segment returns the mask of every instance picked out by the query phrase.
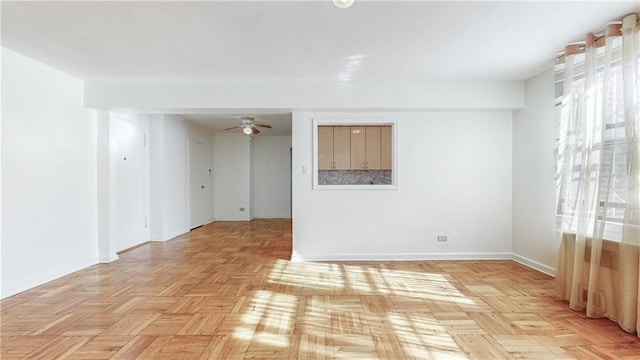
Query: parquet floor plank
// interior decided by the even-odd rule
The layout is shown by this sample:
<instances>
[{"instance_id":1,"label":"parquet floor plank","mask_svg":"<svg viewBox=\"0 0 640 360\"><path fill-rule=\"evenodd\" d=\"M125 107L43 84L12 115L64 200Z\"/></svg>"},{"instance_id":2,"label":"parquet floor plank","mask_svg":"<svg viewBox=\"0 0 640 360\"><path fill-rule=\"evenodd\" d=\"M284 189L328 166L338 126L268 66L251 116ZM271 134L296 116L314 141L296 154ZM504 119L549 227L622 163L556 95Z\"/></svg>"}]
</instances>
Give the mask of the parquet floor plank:
<instances>
[{"instance_id":1,"label":"parquet floor plank","mask_svg":"<svg viewBox=\"0 0 640 360\"><path fill-rule=\"evenodd\" d=\"M100 359L110 359L119 350L131 341L131 337L127 336L96 336L90 340L75 352L66 358L70 360L93 359L97 360Z\"/></svg>"},{"instance_id":2,"label":"parquet floor plank","mask_svg":"<svg viewBox=\"0 0 640 360\"><path fill-rule=\"evenodd\" d=\"M553 278L509 261L430 261L305 263L289 261L291 253L291 224L289 220L257 220L250 222L221 222L210 224L166 242L149 243L124 253L113 263L96 265L0 301L0 359L196 359L201 360L224 359L391 359L640 359L640 340L606 319L589 319L582 313L570 311L566 302L555 300Z\"/></svg>"}]
</instances>

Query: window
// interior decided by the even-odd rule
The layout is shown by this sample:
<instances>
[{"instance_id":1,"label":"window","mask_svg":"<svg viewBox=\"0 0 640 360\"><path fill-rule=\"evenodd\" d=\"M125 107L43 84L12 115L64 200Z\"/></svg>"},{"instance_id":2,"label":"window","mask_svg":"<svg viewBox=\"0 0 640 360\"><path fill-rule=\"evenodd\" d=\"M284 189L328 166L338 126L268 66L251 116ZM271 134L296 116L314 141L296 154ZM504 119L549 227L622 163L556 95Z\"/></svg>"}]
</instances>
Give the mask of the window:
<instances>
[{"instance_id":1,"label":"window","mask_svg":"<svg viewBox=\"0 0 640 360\"><path fill-rule=\"evenodd\" d=\"M314 119L313 133L314 137L314 189L397 189L397 159L396 140L397 126L395 121L377 120L328 119L322 120Z\"/></svg>"},{"instance_id":2,"label":"window","mask_svg":"<svg viewBox=\"0 0 640 360\"><path fill-rule=\"evenodd\" d=\"M558 205L558 228L569 233L601 234L606 240L621 241L628 188L628 143L625 115L623 89L623 72L620 50L622 38L615 38L607 45L611 48L600 47L594 50L593 60L587 60L584 54L575 55L568 74L563 67L557 72L556 103L558 113L556 147L558 158L556 177ZM595 71L589 77L585 77L585 67L595 67ZM569 78L572 82L565 87L564 81ZM564 90L569 92L565 97ZM594 60L594 64L587 63Z\"/></svg>"}]
</instances>

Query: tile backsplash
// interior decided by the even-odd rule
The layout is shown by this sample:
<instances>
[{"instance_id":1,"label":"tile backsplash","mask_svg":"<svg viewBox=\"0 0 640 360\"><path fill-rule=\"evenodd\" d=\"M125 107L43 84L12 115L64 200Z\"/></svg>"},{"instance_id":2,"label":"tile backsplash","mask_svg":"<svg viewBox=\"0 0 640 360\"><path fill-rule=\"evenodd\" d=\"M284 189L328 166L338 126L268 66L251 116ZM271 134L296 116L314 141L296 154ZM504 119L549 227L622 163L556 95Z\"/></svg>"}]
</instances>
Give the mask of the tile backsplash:
<instances>
[{"instance_id":1,"label":"tile backsplash","mask_svg":"<svg viewBox=\"0 0 640 360\"><path fill-rule=\"evenodd\" d=\"M318 185L367 185L369 184L374 185L388 185L392 184L392 170L318 170Z\"/></svg>"}]
</instances>

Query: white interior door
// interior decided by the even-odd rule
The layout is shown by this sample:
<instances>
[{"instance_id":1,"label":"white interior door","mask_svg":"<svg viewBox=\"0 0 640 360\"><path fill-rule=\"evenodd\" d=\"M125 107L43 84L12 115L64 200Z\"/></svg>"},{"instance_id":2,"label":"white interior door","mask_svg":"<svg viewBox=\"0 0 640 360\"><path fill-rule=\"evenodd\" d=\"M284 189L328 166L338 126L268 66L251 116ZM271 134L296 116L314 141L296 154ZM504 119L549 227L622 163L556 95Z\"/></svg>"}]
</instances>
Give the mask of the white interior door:
<instances>
[{"instance_id":1,"label":"white interior door","mask_svg":"<svg viewBox=\"0 0 640 360\"><path fill-rule=\"evenodd\" d=\"M143 166L144 144L144 132L138 124L121 118L115 117L116 168L116 237L115 250L120 251L139 244L145 241L144 234L145 224L143 204Z\"/></svg>"},{"instance_id":2,"label":"white interior door","mask_svg":"<svg viewBox=\"0 0 640 360\"><path fill-rule=\"evenodd\" d=\"M205 144L192 139L189 142L189 176L190 192L189 213L190 229L206 224L206 214L207 194L209 193L208 184L208 168L206 162Z\"/></svg>"}]
</instances>

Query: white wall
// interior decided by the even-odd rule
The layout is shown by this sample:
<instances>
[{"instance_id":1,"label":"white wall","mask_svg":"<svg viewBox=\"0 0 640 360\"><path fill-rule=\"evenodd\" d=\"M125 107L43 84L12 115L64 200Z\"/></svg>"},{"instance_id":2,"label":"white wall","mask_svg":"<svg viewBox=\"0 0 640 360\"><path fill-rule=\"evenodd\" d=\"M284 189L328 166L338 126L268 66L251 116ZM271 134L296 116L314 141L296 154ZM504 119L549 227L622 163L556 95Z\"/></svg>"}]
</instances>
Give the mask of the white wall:
<instances>
[{"instance_id":1,"label":"white wall","mask_svg":"<svg viewBox=\"0 0 640 360\"><path fill-rule=\"evenodd\" d=\"M256 218L291 218L290 206L290 184L291 180L290 167L290 158L291 136L256 136L253 140L255 149L254 152L254 167L253 167L255 183L254 190L254 206Z\"/></svg>"},{"instance_id":2,"label":"white wall","mask_svg":"<svg viewBox=\"0 0 640 360\"><path fill-rule=\"evenodd\" d=\"M512 218L512 116L511 112L433 112L429 113L378 113L374 114L352 113L333 114L313 113L293 113L293 249L295 258L312 260L353 259L487 258L511 258ZM312 190L312 173L305 175L301 171L304 166L312 169L312 120L315 116L324 119L380 119L397 120L399 189L395 190ZM448 235L448 243L436 243L437 234Z\"/></svg>"},{"instance_id":3,"label":"white wall","mask_svg":"<svg viewBox=\"0 0 640 360\"><path fill-rule=\"evenodd\" d=\"M115 202L112 202L112 184L116 181L115 172L111 171L112 163L115 160L112 155L111 142L111 126L110 113L105 111L97 111L97 200L98 262L107 263L118 259L113 239L115 231Z\"/></svg>"},{"instance_id":4,"label":"white wall","mask_svg":"<svg viewBox=\"0 0 640 360\"><path fill-rule=\"evenodd\" d=\"M290 186L289 153L291 145L291 136L255 136L250 138L242 134L219 134L215 136L214 146L215 210L216 220L232 220L245 221L257 218L290 218ZM244 207L246 211L240 211L239 207Z\"/></svg>"},{"instance_id":5,"label":"white wall","mask_svg":"<svg viewBox=\"0 0 640 360\"><path fill-rule=\"evenodd\" d=\"M2 214L3 202L2 194L3 188L2 162L3 157L2 134L2 120L5 114L1 112L0 117L0 261L1 263L3 256L2 250L3 238L3 231L2 226L3 218ZM1 300L3 296L2 294L3 284L3 267L0 262L0 298ZM2 105L4 98L2 95L2 91L5 86L2 84L0 87L0 113L2 110ZM0 73L2 70L2 60L3 56L0 56L0 69ZM1 55L2 48L0 46L0 55ZM1 16L1 9L0 14Z\"/></svg>"},{"instance_id":6,"label":"white wall","mask_svg":"<svg viewBox=\"0 0 640 360\"><path fill-rule=\"evenodd\" d=\"M2 283L0 297L6 297L96 263L97 259L97 193L96 112L83 109L83 82L2 47L2 259Z\"/></svg>"},{"instance_id":7,"label":"white wall","mask_svg":"<svg viewBox=\"0 0 640 360\"><path fill-rule=\"evenodd\" d=\"M164 146L163 159L164 170L163 179L162 197L163 241L189 231L189 186L188 163L188 129L184 121L179 118L172 116L164 116L164 132L163 142Z\"/></svg>"},{"instance_id":8,"label":"white wall","mask_svg":"<svg viewBox=\"0 0 640 360\"><path fill-rule=\"evenodd\" d=\"M189 231L189 168L188 147L190 138L198 140L207 147L207 161L213 169L213 160L212 156L213 140L212 134L177 116L169 115L152 115L150 120L151 172L151 239L164 241ZM213 175L208 181L206 193L208 197L206 204L206 214L207 222L213 221L214 217L213 194Z\"/></svg>"},{"instance_id":9,"label":"white wall","mask_svg":"<svg viewBox=\"0 0 640 360\"><path fill-rule=\"evenodd\" d=\"M554 141L555 137L554 78L553 71L550 70L526 81L526 105L524 109L515 113L513 131L513 250L516 260L549 274L555 274L555 255L557 249L554 230L555 212L555 164Z\"/></svg>"},{"instance_id":10,"label":"white wall","mask_svg":"<svg viewBox=\"0 0 640 360\"><path fill-rule=\"evenodd\" d=\"M524 105L524 87L521 81L492 81L386 82L301 81L297 82L271 81L240 82L236 81L204 81L196 82L162 81L147 82L141 81L86 81L85 86L85 103L87 107L108 108L202 109L206 108L219 109L357 109L381 110L390 109L451 109L464 110L487 109L501 110L520 108Z\"/></svg>"},{"instance_id":11,"label":"white wall","mask_svg":"<svg viewBox=\"0 0 640 360\"><path fill-rule=\"evenodd\" d=\"M251 153L249 139L246 135L240 134L220 134L214 136L214 178L215 214L216 220L234 220L245 221L250 220L251 204L251 183L250 185L251 173L250 165L251 159ZM244 211L238 210L242 207Z\"/></svg>"}]
</instances>

